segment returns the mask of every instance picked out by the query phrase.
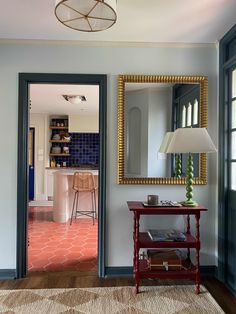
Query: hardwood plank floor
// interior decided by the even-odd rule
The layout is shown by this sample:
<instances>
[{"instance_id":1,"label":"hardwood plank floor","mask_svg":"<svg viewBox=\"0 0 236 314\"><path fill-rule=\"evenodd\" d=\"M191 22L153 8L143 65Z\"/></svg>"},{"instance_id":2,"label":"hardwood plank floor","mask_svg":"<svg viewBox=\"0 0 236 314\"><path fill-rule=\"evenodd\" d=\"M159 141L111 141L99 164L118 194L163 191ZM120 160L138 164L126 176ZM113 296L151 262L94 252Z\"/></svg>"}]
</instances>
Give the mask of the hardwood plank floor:
<instances>
[{"instance_id":1,"label":"hardwood plank floor","mask_svg":"<svg viewBox=\"0 0 236 314\"><path fill-rule=\"evenodd\" d=\"M0 289L32 289L55 288L97 287L122 286L128 286L133 285L133 278L129 277L102 278L98 278L96 271L65 271L63 272L32 272L28 274L28 277L22 279L12 280L0 280ZM236 314L236 299L223 284L216 279L211 277L202 277L202 283L208 290L222 308L226 314ZM163 281L157 280L147 280L141 280L141 285L159 285L188 284L193 282L185 281L175 281L167 280Z\"/></svg>"}]
</instances>

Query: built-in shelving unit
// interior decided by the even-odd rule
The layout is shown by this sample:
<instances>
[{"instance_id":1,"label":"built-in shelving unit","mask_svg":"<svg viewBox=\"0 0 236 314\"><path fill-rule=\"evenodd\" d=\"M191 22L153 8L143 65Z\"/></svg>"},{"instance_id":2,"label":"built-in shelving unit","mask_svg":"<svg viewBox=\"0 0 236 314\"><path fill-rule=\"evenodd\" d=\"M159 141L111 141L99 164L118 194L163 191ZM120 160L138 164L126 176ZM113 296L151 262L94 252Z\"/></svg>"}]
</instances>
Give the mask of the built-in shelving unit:
<instances>
[{"instance_id":1,"label":"built-in shelving unit","mask_svg":"<svg viewBox=\"0 0 236 314\"><path fill-rule=\"evenodd\" d=\"M57 130L68 130L68 127L62 126L51 126L48 128L52 129Z\"/></svg>"},{"instance_id":2,"label":"built-in shelving unit","mask_svg":"<svg viewBox=\"0 0 236 314\"><path fill-rule=\"evenodd\" d=\"M49 142L54 143L70 143L70 140L49 140Z\"/></svg>"},{"instance_id":3,"label":"built-in shelving unit","mask_svg":"<svg viewBox=\"0 0 236 314\"><path fill-rule=\"evenodd\" d=\"M49 157L51 157L50 165L52 161L54 163L58 162L52 157L67 157L71 154L63 149L68 146L66 145L59 145L65 143L70 143L71 141L67 139L64 138L65 135L69 136L68 133L68 117L66 116L52 116L49 123L49 128L51 131L49 142L51 145L49 156ZM58 147L58 151L55 151L57 150L52 148ZM55 135L57 135L56 139Z\"/></svg>"}]
</instances>

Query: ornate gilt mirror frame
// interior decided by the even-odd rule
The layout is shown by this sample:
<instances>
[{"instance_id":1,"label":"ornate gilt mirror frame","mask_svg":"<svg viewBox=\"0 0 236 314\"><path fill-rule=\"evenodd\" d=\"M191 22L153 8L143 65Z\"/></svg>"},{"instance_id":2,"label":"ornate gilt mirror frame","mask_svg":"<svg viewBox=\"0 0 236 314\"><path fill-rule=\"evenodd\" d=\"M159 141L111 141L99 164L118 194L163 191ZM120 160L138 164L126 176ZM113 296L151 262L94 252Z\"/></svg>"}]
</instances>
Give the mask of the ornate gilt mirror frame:
<instances>
[{"instance_id":1,"label":"ornate gilt mirror frame","mask_svg":"<svg viewBox=\"0 0 236 314\"><path fill-rule=\"evenodd\" d=\"M199 84L200 88L199 121L199 127L207 127L208 94L208 79L204 76L175 76L153 75L119 75L118 78L118 184L149 184L172 185L186 184L186 178L164 177L126 177L125 174L125 83L165 83L188 84ZM199 177L194 177L193 184L201 185L207 184L207 158L205 153L201 153L199 160Z\"/></svg>"}]
</instances>

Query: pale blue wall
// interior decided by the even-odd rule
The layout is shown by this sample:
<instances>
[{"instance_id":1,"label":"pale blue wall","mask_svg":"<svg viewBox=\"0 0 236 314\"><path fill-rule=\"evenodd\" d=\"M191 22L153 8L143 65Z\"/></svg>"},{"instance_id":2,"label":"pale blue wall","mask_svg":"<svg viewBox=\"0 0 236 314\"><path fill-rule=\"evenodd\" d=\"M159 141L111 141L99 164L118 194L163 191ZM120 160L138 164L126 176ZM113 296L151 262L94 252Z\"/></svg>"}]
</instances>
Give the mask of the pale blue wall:
<instances>
[{"instance_id":1,"label":"pale blue wall","mask_svg":"<svg viewBox=\"0 0 236 314\"><path fill-rule=\"evenodd\" d=\"M108 75L107 160L107 245L108 251L107 266L128 266L132 264L132 228L133 224L132 215L127 211L126 200L144 200L147 194L159 194L161 199L166 199L170 198L180 200L184 198L184 186L120 186L116 184L117 164L117 74L172 74L207 75L209 79L209 131L216 145L218 124L217 117L217 48L213 45L186 47L162 46L150 48L120 47L81 47L75 44L44 44L40 43L24 44L1 44L0 46L0 85L1 103L0 133L2 137L0 160L0 269L10 269L16 267L16 200L17 166L17 117L18 95L18 72L68 73L96 73ZM201 220L202 244L202 258L203 264L214 264L217 246L216 235L217 207L217 170L216 155L212 154L210 158L209 185L195 187L195 198L201 203L209 207L209 211L203 214ZM144 219L140 228L155 226L157 219ZM170 219L165 218L162 225L170 225ZM180 225L183 218L178 218L172 222Z\"/></svg>"}]
</instances>

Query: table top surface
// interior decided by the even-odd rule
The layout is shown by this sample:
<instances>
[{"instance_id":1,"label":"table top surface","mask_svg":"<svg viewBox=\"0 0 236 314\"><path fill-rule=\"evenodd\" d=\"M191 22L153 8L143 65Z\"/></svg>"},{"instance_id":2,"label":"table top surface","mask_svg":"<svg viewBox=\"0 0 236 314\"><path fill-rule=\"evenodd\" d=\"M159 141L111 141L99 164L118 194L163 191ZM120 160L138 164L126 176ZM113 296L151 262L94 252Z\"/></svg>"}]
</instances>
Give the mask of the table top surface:
<instances>
[{"instance_id":1,"label":"table top surface","mask_svg":"<svg viewBox=\"0 0 236 314\"><path fill-rule=\"evenodd\" d=\"M156 206L158 207L150 206L144 206L142 201L127 201L127 204L130 211L137 212L143 214L189 214L193 214L200 213L201 211L205 211L209 210L205 207L201 205L195 206L197 207L181 206Z\"/></svg>"}]
</instances>

